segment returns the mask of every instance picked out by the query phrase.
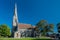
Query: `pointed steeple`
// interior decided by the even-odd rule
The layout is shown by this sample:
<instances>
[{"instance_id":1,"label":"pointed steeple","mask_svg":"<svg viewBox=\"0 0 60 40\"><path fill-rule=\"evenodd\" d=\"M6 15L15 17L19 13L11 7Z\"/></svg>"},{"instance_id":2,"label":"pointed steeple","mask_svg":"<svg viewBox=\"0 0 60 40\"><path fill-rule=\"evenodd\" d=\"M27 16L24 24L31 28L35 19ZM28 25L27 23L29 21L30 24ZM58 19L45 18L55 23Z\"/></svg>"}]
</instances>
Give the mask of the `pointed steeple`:
<instances>
[{"instance_id":1,"label":"pointed steeple","mask_svg":"<svg viewBox=\"0 0 60 40\"><path fill-rule=\"evenodd\" d=\"M15 2L15 15L17 18L17 4Z\"/></svg>"},{"instance_id":2,"label":"pointed steeple","mask_svg":"<svg viewBox=\"0 0 60 40\"><path fill-rule=\"evenodd\" d=\"M17 4L15 3L14 13L13 20L13 26L17 26L18 22L17 10Z\"/></svg>"}]
</instances>

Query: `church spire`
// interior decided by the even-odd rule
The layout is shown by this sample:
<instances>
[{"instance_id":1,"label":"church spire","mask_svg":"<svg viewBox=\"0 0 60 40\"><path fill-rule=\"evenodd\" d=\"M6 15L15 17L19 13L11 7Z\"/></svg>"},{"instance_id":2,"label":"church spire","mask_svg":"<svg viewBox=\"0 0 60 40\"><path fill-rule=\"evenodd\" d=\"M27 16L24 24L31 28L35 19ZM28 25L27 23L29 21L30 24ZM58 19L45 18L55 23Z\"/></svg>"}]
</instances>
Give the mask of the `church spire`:
<instances>
[{"instance_id":1,"label":"church spire","mask_svg":"<svg viewBox=\"0 0 60 40\"><path fill-rule=\"evenodd\" d=\"M18 21L17 10L17 4L15 3L14 11L13 22L13 26L17 26L18 25Z\"/></svg>"},{"instance_id":2,"label":"church spire","mask_svg":"<svg viewBox=\"0 0 60 40\"><path fill-rule=\"evenodd\" d=\"M17 18L17 4L15 2L15 15Z\"/></svg>"},{"instance_id":3,"label":"church spire","mask_svg":"<svg viewBox=\"0 0 60 40\"><path fill-rule=\"evenodd\" d=\"M15 37L15 32L18 31L18 21L17 10L17 4L15 2L14 11L13 19L13 23L12 27L13 25L12 30L12 36Z\"/></svg>"}]
</instances>

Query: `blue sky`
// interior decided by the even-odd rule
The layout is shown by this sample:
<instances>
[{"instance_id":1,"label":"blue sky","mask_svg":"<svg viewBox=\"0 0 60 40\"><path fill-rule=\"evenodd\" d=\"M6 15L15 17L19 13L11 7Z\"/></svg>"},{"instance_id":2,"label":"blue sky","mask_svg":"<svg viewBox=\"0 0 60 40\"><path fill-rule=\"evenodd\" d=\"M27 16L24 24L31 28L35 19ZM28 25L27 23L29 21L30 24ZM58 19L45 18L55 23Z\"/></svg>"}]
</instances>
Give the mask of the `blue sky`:
<instances>
[{"instance_id":1,"label":"blue sky","mask_svg":"<svg viewBox=\"0 0 60 40\"><path fill-rule=\"evenodd\" d=\"M60 22L60 0L0 0L0 24L6 24L11 27L9 28L12 28L12 22L14 11L14 3L16 2L17 3L18 11L18 15L19 23L25 23L35 25L38 21L43 20L47 20L49 24L50 23L52 23L56 26L54 26L54 31L57 32L57 28L56 24Z\"/></svg>"}]
</instances>

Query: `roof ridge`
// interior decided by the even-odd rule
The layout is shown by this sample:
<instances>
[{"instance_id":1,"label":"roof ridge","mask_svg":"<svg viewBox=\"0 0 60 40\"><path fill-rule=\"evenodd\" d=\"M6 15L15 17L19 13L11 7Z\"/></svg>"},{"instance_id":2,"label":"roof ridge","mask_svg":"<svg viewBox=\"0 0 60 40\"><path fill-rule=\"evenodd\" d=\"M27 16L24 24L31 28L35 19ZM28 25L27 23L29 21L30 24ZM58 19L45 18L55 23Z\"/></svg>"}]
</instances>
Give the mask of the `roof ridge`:
<instances>
[{"instance_id":1,"label":"roof ridge","mask_svg":"<svg viewBox=\"0 0 60 40\"><path fill-rule=\"evenodd\" d=\"M31 24L19 23L18 24L30 25L31 25Z\"/></svg>"}]
</instances>

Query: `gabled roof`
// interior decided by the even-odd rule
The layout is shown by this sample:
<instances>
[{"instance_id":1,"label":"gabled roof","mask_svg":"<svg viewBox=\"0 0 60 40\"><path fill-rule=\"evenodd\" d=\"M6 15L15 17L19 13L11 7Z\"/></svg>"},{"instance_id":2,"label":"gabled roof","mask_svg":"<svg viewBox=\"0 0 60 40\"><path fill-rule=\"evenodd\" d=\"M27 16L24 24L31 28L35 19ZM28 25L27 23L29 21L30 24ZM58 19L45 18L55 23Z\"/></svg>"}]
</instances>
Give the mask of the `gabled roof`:
<instances>
[{"instance_id":1,"label":"gabled roof","mask_svg":"<svg viewBox=\"0 0 60 40\"><path fill-rule=\"evenodd\" d=\"M21 29L23 29L28 28L26 29L31 28L35 28L35 25L34 27L30 24L18 24L18 28Z\"/></svg>"}]
</instances>

